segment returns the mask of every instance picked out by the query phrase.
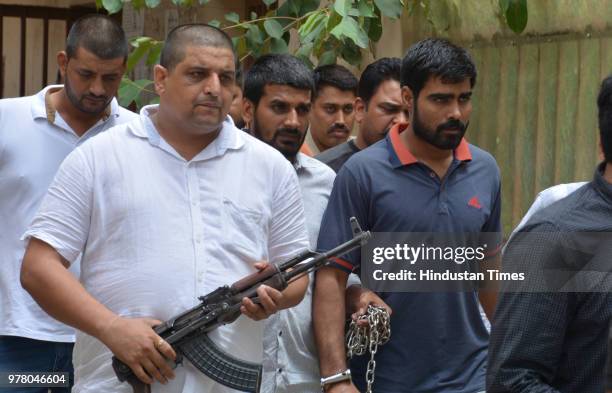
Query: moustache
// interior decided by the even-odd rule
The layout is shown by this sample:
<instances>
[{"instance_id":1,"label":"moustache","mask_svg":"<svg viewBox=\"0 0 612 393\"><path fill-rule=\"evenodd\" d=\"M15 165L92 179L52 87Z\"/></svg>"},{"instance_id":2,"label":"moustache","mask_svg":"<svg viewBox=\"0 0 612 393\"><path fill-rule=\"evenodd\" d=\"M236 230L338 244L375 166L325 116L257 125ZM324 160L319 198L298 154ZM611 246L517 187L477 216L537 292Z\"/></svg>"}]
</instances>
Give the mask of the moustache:
<instances>
[{"instance_id":1,"label":"moustache","mask_svg":"<svg viewBox=\"0 0 612 393\"><path fill-rule=\"evenodd\" d=\"M90 94L86 94L85 96L84 94L84 98L87 98L94 101L99 101L104 102L108 100L108 97L106 96L98 96Z\"/></svg>"},{"instance_id":2,"label":"moustache","mask_svg":"<svg viewBox=\"0 0 612 393\"><path fill-rule=\"evenodd\" d=\"M462 133L465 132L467 125L460 121L461 120L452 119L440 125L436 128L437 133L440 133L445 130L458 130Z\"/></svg>"},{"instance_id":3,"label":"moustache","mask_svg":"<svg viewBox=\"0 0 612 393\"><path fill-rule=\"evenodd\" d=\"M282 134L292 136L298 136L301 134L299 130L296 128L281 128L276 130L275 136L282 135Z\"/></svg>"},{"instance_id":4,"label":"moustache","mask_svg":"<svg viewBox=\"0 0 612 393\"><path fill-rule=\"evenodd\" d=\"M330 133L332 133L337 130L340 131L347 132L347 134L350 130L346 126L342 125L337 125L330 127L327 132Z\"/></svg>"},{"instance_id":5,"label":"moustache","mask_svg":"<svg viewBox=\"0 0 612 393\"><path fill-rule=\"evenodd\" d=\"M197 101L194 106L199 106L199 105L212 107L216 108L220 108L221 107L221 103L217 100L199 100L201 101Z\"/></svg>"}]
</instances>

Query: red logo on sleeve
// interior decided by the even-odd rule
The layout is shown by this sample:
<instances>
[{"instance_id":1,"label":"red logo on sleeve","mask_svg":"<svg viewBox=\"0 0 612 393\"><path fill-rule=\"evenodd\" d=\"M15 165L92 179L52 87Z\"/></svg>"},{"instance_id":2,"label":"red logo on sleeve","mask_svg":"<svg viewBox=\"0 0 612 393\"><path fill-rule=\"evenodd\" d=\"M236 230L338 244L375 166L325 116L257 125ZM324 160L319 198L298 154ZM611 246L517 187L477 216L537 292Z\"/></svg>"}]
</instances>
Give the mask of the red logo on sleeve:
<instances>
[{"instance_id":1,"label":"red logo on sleeve","mask_svg":"<svg viewBox=\"0 0 612 393\"><path fill-rule=\"evenodd\" d=\"M482 207L479 200L478 199L476 195L469 200L468 205L477 209L481 209Z\"/></svg>"}]
</instances>

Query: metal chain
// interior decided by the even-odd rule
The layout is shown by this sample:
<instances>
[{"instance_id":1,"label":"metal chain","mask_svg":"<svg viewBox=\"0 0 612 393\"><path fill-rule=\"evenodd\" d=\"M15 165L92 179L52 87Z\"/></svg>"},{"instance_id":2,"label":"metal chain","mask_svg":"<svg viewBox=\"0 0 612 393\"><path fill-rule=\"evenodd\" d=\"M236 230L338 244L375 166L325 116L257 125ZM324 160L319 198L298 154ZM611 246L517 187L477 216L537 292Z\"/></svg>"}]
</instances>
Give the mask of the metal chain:
<instances>
[{"instance_id":1,"label":"metal chain","mask_svg":"<svg viewBox=\"0 0 612 393\"><path fill-rule=\"evenodd\" d=\"M365 314L360 316L357 320L351 320L350 326L346 335L347 349L347 357L351 358L355 355L359 356L364 355L368 349L371 355L367 367L366 376L367 388L366 393L372 393L372 388L375 378L375 372L376 364L375 357L379 345L383 345L389 340L391 333L389 315L384 307L369 305ZM358 326L357 321L367 320L367 326Z\"/></svg>"}]
</instances>

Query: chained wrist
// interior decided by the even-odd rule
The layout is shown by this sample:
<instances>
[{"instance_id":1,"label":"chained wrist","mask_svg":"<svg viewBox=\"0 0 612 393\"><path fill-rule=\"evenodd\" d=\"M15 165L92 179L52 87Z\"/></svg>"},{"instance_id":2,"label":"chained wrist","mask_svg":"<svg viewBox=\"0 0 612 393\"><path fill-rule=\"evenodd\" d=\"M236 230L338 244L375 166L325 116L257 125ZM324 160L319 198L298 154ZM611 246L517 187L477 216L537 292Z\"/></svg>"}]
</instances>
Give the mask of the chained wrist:
<instances>
[{"instance_id":1,"label":"chained wrist","mask_svg":"<svg viewBox=\"0 0 612 393\"><path fill-rule=\"evenodd\" d=\"M340 372L326 377L322 377L320 380L322 391L324 392L331 386L341 382L352 382L351 376L351 372L349 368L345 370Z\"/></svg>"}]
</instances>

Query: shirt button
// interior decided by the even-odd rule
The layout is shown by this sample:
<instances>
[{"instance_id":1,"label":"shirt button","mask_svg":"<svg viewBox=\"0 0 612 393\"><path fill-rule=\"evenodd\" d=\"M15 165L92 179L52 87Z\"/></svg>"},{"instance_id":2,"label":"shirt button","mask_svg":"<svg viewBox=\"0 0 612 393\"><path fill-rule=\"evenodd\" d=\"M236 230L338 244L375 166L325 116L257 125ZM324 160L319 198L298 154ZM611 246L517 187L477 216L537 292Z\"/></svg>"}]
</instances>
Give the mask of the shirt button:
<instances>
[{"instance_id":1,"label":"shirt button","mask_svg":"<svg viewBox=\"0 0 612 393\"><path fill-rule=\"evenodd\" d=\"M192 201L192 205L195 206L197 205L197 202L196 201Z\"/></svg>"},{"instance_id":2,"label":"shirt button","mask_svg":"<svg viewBox=\"0 0 612 393\"><path fill-rule=\"evenodd\" d=\"M430 175L430 177L435 178L436 174L433 172L431 172Z\"/></svg>"},{"instance_id":3,"label":"shirt button","mask_svg":"<svg viewBox=\"0 0 612 393\"><path fill-rule=\"evenodd\" d=\"M277 371L278 373L282 373L282 368L279 368Z\"/></svg>"},{"instance_id":4,"label":"shirt button","mask_svg":"<svg viewBox=\"0 0 612 393\"><path fill-rule=\"evenodd\" d=\"M196 243L199 243L197 244L201 243L201 241L198 237L198 239L196 239Z\"/></svg>"}]
</instances>

